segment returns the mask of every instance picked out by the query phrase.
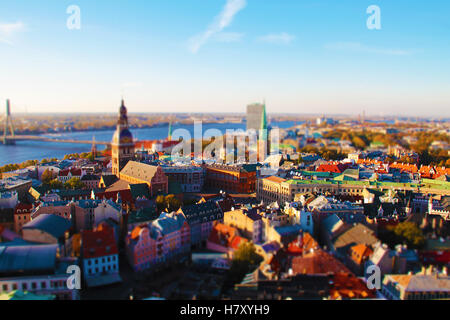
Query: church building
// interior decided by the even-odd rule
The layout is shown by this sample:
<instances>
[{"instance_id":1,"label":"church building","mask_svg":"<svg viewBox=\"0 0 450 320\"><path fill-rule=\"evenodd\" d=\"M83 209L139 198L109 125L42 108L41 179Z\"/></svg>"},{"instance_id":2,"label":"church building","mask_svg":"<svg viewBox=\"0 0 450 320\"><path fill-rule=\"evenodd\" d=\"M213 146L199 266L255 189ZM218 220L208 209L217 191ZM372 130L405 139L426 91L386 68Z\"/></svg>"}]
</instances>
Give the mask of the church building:
<instances>
[{"instance_id":1,"label":"church building","mask_svg":"<svg viewBox=\"0 0 450 320\"><path fill-rule=\"evenodd\" d=\"M120 171L125 167L128 162L133 159L134 155L135 147L132 134L129 130L128 125L127 109L124 104L124 100L122 98L122 103L119 112L119 117L116 130L113 137L112 144L112 174L113 174L119 177Z\"/></svg>"}]
</instances>

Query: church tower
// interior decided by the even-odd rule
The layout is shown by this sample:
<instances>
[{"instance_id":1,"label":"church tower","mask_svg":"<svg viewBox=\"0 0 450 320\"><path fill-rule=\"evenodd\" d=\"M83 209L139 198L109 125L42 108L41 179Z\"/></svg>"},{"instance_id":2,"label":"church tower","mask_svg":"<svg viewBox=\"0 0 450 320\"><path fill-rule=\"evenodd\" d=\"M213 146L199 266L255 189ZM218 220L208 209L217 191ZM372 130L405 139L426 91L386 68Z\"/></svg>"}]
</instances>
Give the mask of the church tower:
<instances>
[{"instance_id":1,"label":"church tower","mask_svg":"<svg viewBox=\"0 0 450 320\"><path fill-rule=\"evenodd\" d=\"M133 137L131 133L128 128L128 124L127 109L124 104L124 100L122 98L122 103L119 112L119 118L117 124L117 128L114 134L112 144L112 173L119 177L119 173L128 162L133 159L134 155L134 144Z\"/></svg>"},{"instance_id":2,"label":"church tower","mask_svg":"<svg viewBox=\"0 0 450 320\"><path fill-rule=\"evenodd\" d=\"M267 124L266 105L264 101L263 108L261 115L261 123L259 132L258 143L258 156L260 162L265 161L270 149L268 138L268 128Z\"/></svg>"}]
</instances>

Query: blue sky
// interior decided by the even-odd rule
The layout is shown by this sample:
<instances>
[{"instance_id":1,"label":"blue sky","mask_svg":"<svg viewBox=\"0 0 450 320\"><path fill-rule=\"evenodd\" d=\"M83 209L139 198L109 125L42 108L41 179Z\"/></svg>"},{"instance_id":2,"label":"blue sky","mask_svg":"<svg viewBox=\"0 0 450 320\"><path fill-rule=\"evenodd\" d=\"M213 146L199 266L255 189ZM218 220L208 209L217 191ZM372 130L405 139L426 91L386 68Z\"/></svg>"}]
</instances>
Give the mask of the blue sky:
<instances>
[{"instance_id":1,"label":"blue sky","mask_svg":"<svg viewBox=\"0 0 450 320\"><path fill-rule=\"evenodd\" d=\"M15 112L111 112L117 109L122 93L131 112L244 112L246 104L266 99L268 112L343 114L359 114L363 110L370 115L450 116L450 5L449 1L362 0L193 0L95 1L18 0L0 2L0 101L11 98ZM369 30L365 24L369 16L365 11L371 4L381 8L381 30ZM70 30L65 26L69 16L66 12L69 5L77 5L81 11L81 30Z\"/></svg>"}]
</instances>

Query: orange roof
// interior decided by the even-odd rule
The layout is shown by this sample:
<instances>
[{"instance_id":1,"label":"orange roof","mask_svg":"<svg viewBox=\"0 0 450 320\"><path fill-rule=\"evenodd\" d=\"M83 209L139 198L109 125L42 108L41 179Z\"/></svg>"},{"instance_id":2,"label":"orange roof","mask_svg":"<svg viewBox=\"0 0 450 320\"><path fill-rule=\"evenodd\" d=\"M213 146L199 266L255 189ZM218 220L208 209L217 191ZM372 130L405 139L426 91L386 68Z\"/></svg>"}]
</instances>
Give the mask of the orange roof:
<instances>
[{"instance_id":1,"label":"orange roof","mask_svg":"<svg viewBox=\"0 0 450 320\"><path fill-rule=\"evenodd\" d=\"M310 251L311 249L315 249L319 248L319 246L317 242L310 234L306 232L306 233L303 234L303 246L304 250L306 250Z\"/></svg>"},{"instance_id":2,"label":"orange roof","mask_svg":"<svg viewBox=\"0 0 450 320\"><path fill-rule=\"evenodd\" d=\"M369 298L375 298L376 294L375 290L368 289L364 281L350 274L338 273L333 276L333 282L332 286L330 290L330 295L332 299L336 299Z\"/></svg>"},{"instance_id":3,"label":"orange roof","mask_svg":"<svg viewBox=\"0 0 450 320\"><path fill-rule=\"evenodd\" d=\"M142 231L144 227L138 226L134 228L131 233L131 238L134 240L138 239L140 237L141 231Z\"/></svg>"},{"instance_id":4,"label":"orange roof","mask_svg":"<svg viewBox=\"0 0 450 320\"><path fill-rule=\"evenodd\" d=\"M140 148L144 147L144 149L151 149L156 141L157 140L141 140L143 141L139 141L135 142L135 149L142 149Z\"/></svg>"},{"instance_id":5,"label":"orange roof","mask_svg":"<svg viewBox=\"0 0 450 320\"><path fill-rule=\"evenodd\" d=\"M419 171L422 177L426 178L430 178L435 179L440 177L444 175L450 175L450 168L443 167L423 166L422 166Z\"/></svg>"},{"instance_id":6,"label":"orange roof","mask_svg":"<svg viewBox=\"0 0 450 320\"><path fill-rule=\"evenodd\" d=\"M328 172L341 173L346 170L349 166L348 164L339 163L333 162L328 162L327 164L323 164L319 166L316 170L316 171L321 172Z\"/></svg>"},{"instance_id":7,"label":"orange roof","mask_svg":"<svg viewBox=\"0 0 450 320\"><path fill-rule=\"evenodd\" d=\"M230 247L236 250L237 249L238 249L241 243L249 242L248 241L248 240L239 236L235 236L229 246Z\"/></svg>"},{"instance_id":8,"label":"orange roof","mask_svg":"<svg viewBox=\"0 0 450 320\"><path fill-rule=\"evenodd\" d=\"M286 181L287 180L276 176L271 176L264 179L277 183L281 183Z\"/></svg>"},{"instance_id":9,"label":"orange roof","mask_svg":"<svg viewBox=\"0 0 450 320\"><path fill-rule=\"evenodd\" d=\"M392 168L398 169L402 172L417 173L418 171L417 165L413 164L395 163L393 163L389 165Z\"/></svg>"},{"instance_id":10,"label":"orange roof","mask_svg":"<svg viewBox=\"0 0 450 320\"><path fill-rule=\"evenodd\" d=\"M287 250L289 254L294 255L298 255L303 253L304 252L308 252L312 249L316 249L320 248L317 242L309 233L305 232L302 237L300 242L296 240L290 243Z\"/></svg>"},{"instance_id":11,"label":"orange roof","mask_svg":"<svg viewBox=\"0 0 450 320\"><path fill-rule=\"evenodd\" d=\"M247 242L247 239L240 237L236 228L220 223L216 223L213 228L207 241L218 244L222 246L230 248L237 249L242 242Z\"/></svg>"},{"instance_id":12,"label":"orange roof","mask_svg":"<svg viewBox=\"0 0 450 320\"><path fill-rule=\"evenodd\" d=\"M352 258L356 263L360 264L363 262L364 258L370 256L373 252L370 247L369 247L364 244L359 244L352 247L351 248L352 254Z\"/></svg>"},{"instance_id":13,"label":"orange roof","mask_svg":"<svg viewBox=\"0 0 450 320\"><path fill-rule=\"evenodd\" d=\"M389 275L389 277L399 284L401 286L404 288L407 288L413 276L414 275Z\"/></svg>"},{"instance_id":14,"label":"orange roof","mask_svg":"<svg viewBox=\"0 0 450 320\"><path fill-rule=\"evenodd\" d=\"M343 273L352 274L350 270L342 263L338 260L326 252L321 249L317 249L300 257L295 257L292 261L292 269L295 274L314 274Z\"/></svg>"},{"instance_id":15,"label":"orange roof","mask_svg":"<svg viewBox=\"0 0 450 320\"><path fill-rule=\"evenodd\" d=\"M378 160L366 159L358 159L357 164L369 164L380 165L384 164L382 162Z\"/></svg>"}]
</instances>

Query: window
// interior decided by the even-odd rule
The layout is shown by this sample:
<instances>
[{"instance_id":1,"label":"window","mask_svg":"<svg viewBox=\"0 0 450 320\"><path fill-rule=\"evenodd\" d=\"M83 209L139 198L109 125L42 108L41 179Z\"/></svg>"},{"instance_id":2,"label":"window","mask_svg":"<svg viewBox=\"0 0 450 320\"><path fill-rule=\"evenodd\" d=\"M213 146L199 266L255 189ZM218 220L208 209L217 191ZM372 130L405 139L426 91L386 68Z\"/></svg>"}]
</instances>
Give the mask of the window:
<instances>
[{"instance_id":1,"label":"window","mask_svg":"<svg viewBox=\"0 0 450 320\"><path fill-rule=\"evenodd\" d=\"M2 290L5 292L9 291L8 290L8 286L9 285L5 284L2 286Z\"/></svg>"},{"instance_id":2,"label":"window","mask_svg":"<svg viewBox=\"0 0 450 320\"><path fill-rule=\"evenodd\" d=\"M22 290L25 291L28 289L27 283L22 283Z\"/></svg>"}]
</instances>

